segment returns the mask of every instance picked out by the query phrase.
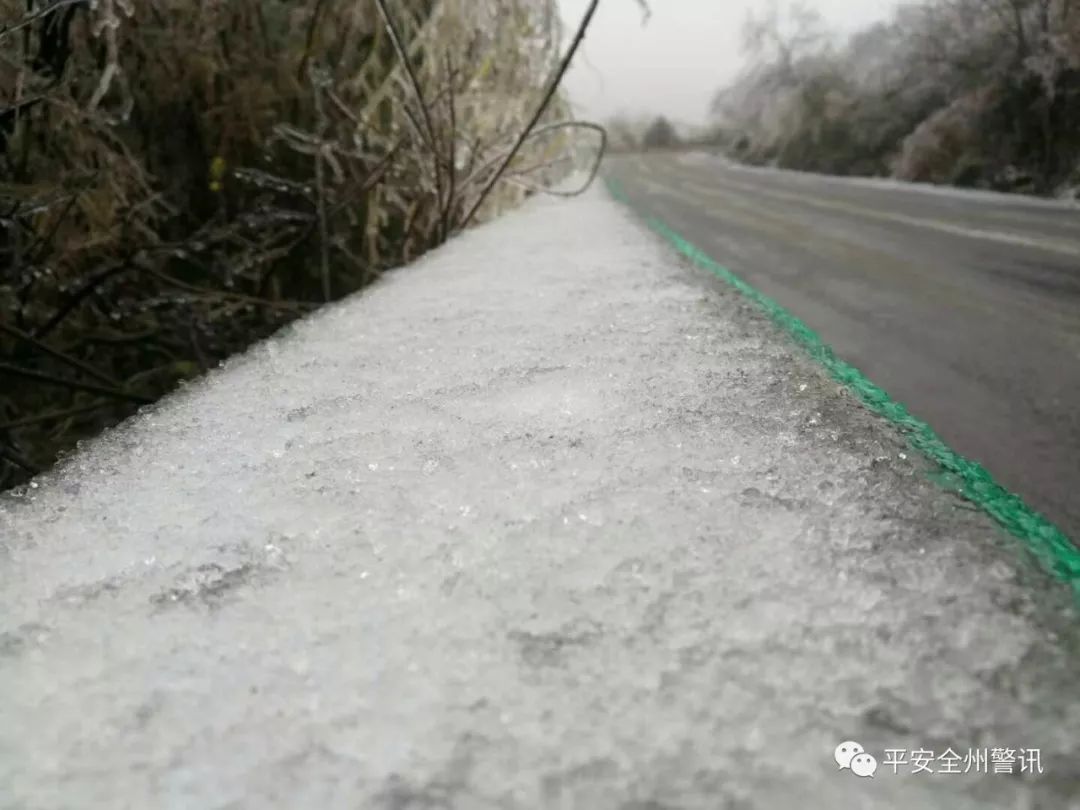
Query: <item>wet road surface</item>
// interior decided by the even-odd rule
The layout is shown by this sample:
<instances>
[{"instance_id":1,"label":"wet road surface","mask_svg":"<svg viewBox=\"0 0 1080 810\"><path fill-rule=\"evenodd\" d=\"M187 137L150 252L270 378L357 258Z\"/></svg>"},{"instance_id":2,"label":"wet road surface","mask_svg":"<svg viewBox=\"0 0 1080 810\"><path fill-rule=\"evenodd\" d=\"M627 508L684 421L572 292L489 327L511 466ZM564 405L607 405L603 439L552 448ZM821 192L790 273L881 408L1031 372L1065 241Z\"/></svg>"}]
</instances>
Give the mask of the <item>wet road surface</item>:
<instances>
[{"instance_id":1,"label":"wet road surface","mask_svg":"<svg viewBox=\"0 0 1080 810\"><path fill-rule=\"evenodd\" d=\"M1076 542L1080 541L1080 207L986 193L964 193L739 167L708 155L629 156L608 164L636 208L658 218L803 320L839 353L935 429L956 451L983 464L1003 484L1051 519Z\"/></svg>"}]
</instances>

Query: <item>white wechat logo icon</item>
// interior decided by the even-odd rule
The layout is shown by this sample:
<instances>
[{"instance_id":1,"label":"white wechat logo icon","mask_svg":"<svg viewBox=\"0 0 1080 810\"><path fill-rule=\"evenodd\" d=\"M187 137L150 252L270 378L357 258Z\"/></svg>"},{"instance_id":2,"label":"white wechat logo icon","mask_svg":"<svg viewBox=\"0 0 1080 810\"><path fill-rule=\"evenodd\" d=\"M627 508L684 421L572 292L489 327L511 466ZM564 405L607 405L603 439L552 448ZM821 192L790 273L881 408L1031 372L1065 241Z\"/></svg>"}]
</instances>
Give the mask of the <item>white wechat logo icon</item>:
<instances>
[{"instance_id":1,"label":"white wechat logo icon","mask_svg":"<svg viewBox=\"0 0 1080 810\"><path fill-rule=\"evenodd\" d=\"M862 745L854 741L846 741L839 744L834 751L834 758L840 770L848 769L858 777L873 777L877 769L878 765L876 758L866 752Z\"/></svg>"},{"instance_id":2,"label":"white wechat logo icon","mask_svg":"<svg viewBox=\"0 0 1080 810\"><path fill-rule=\"evenodd\" d=\"M852 758L850 767L852 771L856 776L863 777L873 777L876 771L878 764L875 757L866 753L861 753Z\"/></svg>"},{"instance_id":3,"label":"white wechat logo icon","mask_svg":"<svg viewBox=\"0 0 1080 810\"><path fill-rule=\"evenodd\" d=\"M856 742L852 741L846 741L839 744L834 751L834 758L838 765L840 770L850 768L852 759L857 755L865 753L863 746Z\"/></svg>"}]
</instances>

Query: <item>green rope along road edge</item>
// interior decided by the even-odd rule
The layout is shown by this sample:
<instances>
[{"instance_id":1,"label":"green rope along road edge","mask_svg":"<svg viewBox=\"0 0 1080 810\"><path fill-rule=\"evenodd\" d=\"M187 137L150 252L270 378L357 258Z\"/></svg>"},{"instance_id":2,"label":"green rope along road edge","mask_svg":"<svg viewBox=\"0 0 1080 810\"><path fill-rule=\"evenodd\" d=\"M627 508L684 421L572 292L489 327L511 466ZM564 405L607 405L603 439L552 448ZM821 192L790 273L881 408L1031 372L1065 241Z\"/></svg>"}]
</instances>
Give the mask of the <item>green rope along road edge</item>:
<instances>
[{"instance_id":1,"label":"green rope along road edge","mask_svg":"<svg viewBox=\"0 0 1080 810\"><path fill-rule=\"evenodd\" d=\"M653 217L641 214L647 224L696 266L717 276L754 304L827 370L831 377L842 384L873 412L898 427L912 447L941 468L939 481L988 514L1009 533L1020 540L1052 574L1070 586L1075 596L1080 598L1080 551L1060 529L1014 494L996 482L985 468L951 449L927 423L912 415L903 404L896 401L855 367L838 357L816 332L778 303L714 260L663 222ZM608 178L607 186L613 197L637 212L617 181Z\"/></svg>"}]
</instances>

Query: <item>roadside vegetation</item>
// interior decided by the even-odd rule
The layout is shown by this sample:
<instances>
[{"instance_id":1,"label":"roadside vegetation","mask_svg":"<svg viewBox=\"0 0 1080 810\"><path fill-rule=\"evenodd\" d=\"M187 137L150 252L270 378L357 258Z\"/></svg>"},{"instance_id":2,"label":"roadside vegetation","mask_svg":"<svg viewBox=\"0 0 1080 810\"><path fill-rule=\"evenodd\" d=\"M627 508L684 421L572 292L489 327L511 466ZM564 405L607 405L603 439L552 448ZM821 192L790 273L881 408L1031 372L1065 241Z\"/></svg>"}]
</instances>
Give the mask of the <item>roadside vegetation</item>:
<instances>
[{"instance_id":1,"label":"roadside vegetation","mask_svg":"<svg viewBox=\"0 0 1080 810\"><path fill-rule=\"evenodd\" d=\"M589 166L602 148L602 130L567 119L568 109L555 89L569 55L560 56L563 35L555 0L69 0L0 0L0 490L50 466L62 452L320 304L347 295L468 226L519 202L530 190L549 187L582 161ZM591 142L584 158L578 134Z\"/></svg>"},{"instance_id":2,"label":"roadside vegetation","mask_svg":"<svg viewBox=\"0 0 1080 810\"><path fill-rule=\"evenodd\" d=\"M841 43L807 4L773 2L746 22L743 40L748 67L738 80L717 94L714 106L724 147L736 158L750 163L839 174L889 176L904 180L1048 195L1077 196L1080 191L1080 2L1076 0L922 0L902 5L891 18Z\"/></svg>"}]
</instances>

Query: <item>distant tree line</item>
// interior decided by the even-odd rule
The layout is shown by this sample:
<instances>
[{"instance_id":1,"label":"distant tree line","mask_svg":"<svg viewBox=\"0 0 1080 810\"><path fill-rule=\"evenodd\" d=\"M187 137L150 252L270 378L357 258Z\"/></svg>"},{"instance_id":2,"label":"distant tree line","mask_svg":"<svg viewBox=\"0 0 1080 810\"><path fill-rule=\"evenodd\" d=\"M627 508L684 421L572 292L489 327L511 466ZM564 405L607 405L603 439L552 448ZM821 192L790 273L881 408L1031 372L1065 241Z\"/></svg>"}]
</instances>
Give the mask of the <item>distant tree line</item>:
<instances>
[{"instance_id":1,"label":"distant tree line","mask_svg":"<svg viewBox=\"0 0 1080 810\"><path fill-rule=\"evenodd\" d=\"M903 5L889 18L839 44L816 13L802 3L773 1L765 10L749 17L742 35L748 66L738 79L716 95L713 109L728 150L746 162L830 173L891 176L906 180L1045 194L1075 193L1080 184L1080 0L924 0Z\"/></svg>"},{"instance_id":2,"label":"distant tree line","mask_svg":"<svg viewBox=\"0 0 1080 810\"><path fill-rule=\"evenodd\" d=\"M717 137L714 126L678 126L665 116L631 115L622 112L605 121L609 147L612 151L646 151L715 146Z\"/></svg>"}]
</instances>

